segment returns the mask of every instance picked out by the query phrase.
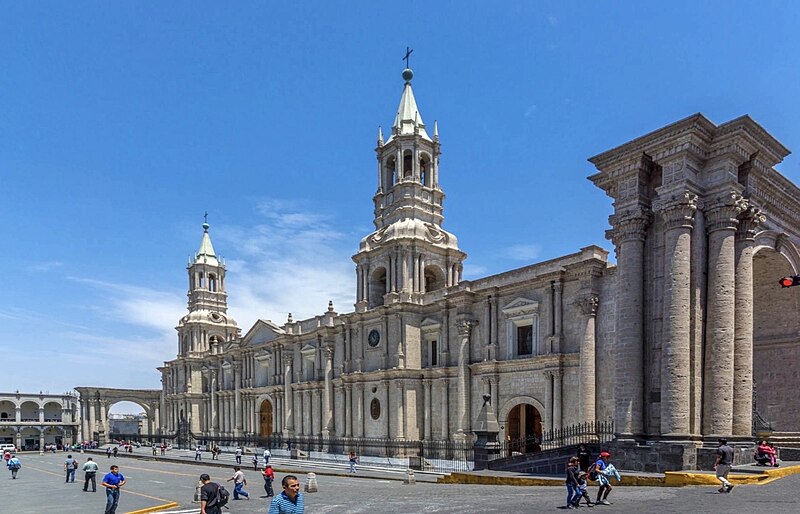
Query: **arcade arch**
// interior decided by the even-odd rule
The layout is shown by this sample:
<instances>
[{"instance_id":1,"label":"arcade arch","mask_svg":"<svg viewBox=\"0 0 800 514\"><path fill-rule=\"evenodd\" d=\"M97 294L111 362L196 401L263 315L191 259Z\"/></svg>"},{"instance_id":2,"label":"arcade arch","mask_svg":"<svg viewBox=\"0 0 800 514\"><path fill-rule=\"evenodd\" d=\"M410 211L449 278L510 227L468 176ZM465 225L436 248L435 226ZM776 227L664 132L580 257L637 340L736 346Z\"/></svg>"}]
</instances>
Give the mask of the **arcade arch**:
<instances>
[{"instance_id":1,"label":"arcade arch","mask_svg":"<svg viewBox=\"0 0 800 514\"><path fill-rule=\"evenodd\" d=\"M132 402L141 407L147 417L142 421L141 436L162 434L167 432L161 421L165 418L161 415L163 409L161 401L162 394L161 390L131 390L108 388L100 388L78 387L76 389L80 395L81 426L84 440L98 441L101 445L110 440L111 435L109 414L112 406L120 402Z\"/></svg>"},{"instance_id":2,"label":"arcade arch","mask_svg":"<svg viewBox=\"0 0 800 514\"><path fill-rule=\"evenodd\" d=\"M515 453L528 453L542 450L539 444L541 440L544 421L542 415L544 407L539 401L530 397L517 397L507 402L500 411L500 420L501 430L500 435L506 442L508 455Z\"/></svg>"}]
</instances>

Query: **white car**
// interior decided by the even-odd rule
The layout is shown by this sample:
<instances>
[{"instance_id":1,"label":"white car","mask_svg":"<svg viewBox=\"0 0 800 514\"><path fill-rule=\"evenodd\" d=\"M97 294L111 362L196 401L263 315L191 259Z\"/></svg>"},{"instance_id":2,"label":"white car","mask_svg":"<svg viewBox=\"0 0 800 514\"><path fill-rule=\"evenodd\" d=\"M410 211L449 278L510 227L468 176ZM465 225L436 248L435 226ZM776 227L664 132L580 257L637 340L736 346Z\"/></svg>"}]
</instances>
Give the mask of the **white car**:
<instances>
[{"instance_id":1,"label":"white car","mask_svg":"<svg viewBox=\"0 0 800 514\"><path fill-rule=\"evenodd\" d=\"M6 444L0 444L0 455L6 452L15 453L17 452L17 447L13 444L8 443Z\"/></svg>"}]
</instances>

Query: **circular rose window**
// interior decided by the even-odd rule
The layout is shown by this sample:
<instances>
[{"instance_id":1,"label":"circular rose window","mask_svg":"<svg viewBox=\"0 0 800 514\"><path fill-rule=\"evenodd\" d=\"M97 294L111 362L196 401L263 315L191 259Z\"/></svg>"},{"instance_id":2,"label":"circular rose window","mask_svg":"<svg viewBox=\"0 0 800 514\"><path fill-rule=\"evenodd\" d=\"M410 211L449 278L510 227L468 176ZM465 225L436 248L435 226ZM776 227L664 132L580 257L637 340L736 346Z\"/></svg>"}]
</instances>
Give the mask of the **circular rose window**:
<instances>
[{"instance_id":1,"label":"circular rose window","mask_svg":"<svg viewBox=\"0 0 800 514\"><path fill-rule=\"evenodd\" d=\"M381 410L380 402L376 397L371 401L370 408L370 413L373 420L376 420L380 418Z\"/></svg>"}]
</instances>

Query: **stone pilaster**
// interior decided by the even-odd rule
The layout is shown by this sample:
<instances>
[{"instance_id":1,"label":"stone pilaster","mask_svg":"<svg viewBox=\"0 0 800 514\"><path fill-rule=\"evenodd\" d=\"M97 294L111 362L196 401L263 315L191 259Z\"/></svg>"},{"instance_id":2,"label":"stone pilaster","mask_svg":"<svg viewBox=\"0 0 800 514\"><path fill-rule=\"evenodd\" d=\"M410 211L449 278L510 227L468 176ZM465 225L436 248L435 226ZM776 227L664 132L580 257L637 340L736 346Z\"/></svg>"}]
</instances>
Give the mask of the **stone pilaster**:
<instances>
[{"instance_id":1,"label":"stone pilaster","mask_svg":"<svg viewBox=\"0 0 800 514\"><path fill-rule=\"evenodd\" d=\"M344 385L345 397L345 437L353 437L354 434L353 429L353 416L354 412L353 405L353 385L348 383Z\"/></svg>"},{"instance_id":2,"label":"stone pilaster","mask_svg":"<svg viewBox=\"0 0 800 514\"><path fill-rule=\"evenodd\" d=\"M554 424L553 409L553 372L548 370L543 372L543 374L545 385L545 406L544 421L547 425L548 430L555 428Z\"/></svg>"},{"instance_id":3,"label":"stone pilaster","mask_svg":"<svg viewBox=\"0 0 800 514\"><path fill-rule=\"evenodd\" d=\"M563 426L563 416L562 412L563 402L562 388L563 378L563 370L556 370L552 372L553 378L553 420L554 428L559 429Z\"/></svg>"},{"instance_id":4,"label":"stone pilaster","mask_svg":"<svg viewBox=\"0 0 800 514\"><path fill-rule=\"evenodd\" d=\"M613 228L609 234L616 247L618 274L617 288L616 339L614 362L614 419L617 438L622 440L642 437L643 433L644 406L643 402L644 394L644 249L647 227L651 220L651 213L643 206L639 205L613 215L609 218Z\"/></svg>"},{"instance_id":5,"label":"stone pilaster","mask_svg":"<svg viewBox=\"0 0 800 514\"><path fill-rule=\"evenodd\" d=\"M580 353L580 371L578 388L580 401L579 422L594 422L596 418L596 329L596 317L599 300L597 295L591 294L580 299L577 303L585 317L584 322L584 329Z\"/></svg>"},{"instance_id":6,"label":"stone pilaster","mask_svg":"<svg viewBox=\"0 0 800 514\"><path fill-rule=\"evenodd\" d=\"M471 351L471 334L473 326L477 325L477 322L469 320L458 320L457 329L459 338L458 343L457 409L456 432L459 437L465 437L471 430L471 410L470 408L471 396L470 388L471 384L471 373L469 368Z\"/></svg>"},{"instance_id":7,"label":"stone pilaster","mask_svg":"<svg viewBox=\"0 0 800 514\"><path fill-rule=\"evenodd\" d=\"M87 402L88 413L89 417L89 432L86 440L92 441L96 439L94 439L94 434L97 430L97 419L96 414L97 404L97 400L93 399L89 399ZM17 423L19 423L19 410L17 410Z\"/></svg>"},{"instance_id":8,"label":"stone pilaster","mask_svg":"<svg viewBox=\"0 0 800 514\"><path fill-rule=\"evenodd\" d=\"M432 382L428 379L423 379L424 403L423 436L425 440L430 440L432 436L431 428L432 416L431 418L432 412L431 390Z\"/></svg>"},{"instance_id":9,"label":"stone pilaster","mask_svg":"<svg viewBox=\"0 0 800 514\"><path fill-rule=\"evenodd\" d=\"M395 414L396 423L395 424L395 431L394 438L401 440L405 439L405 424L406 422L404 414L404 406L405 384L403 380L394 381L395 400L392 407Z\"/></svg>"},{"instance_id":10,"label":"stone pilaster","mask_svg":"<svg viewBox=\"0 0 800 514\"><path fill-rule=\"evenodd\" d=\"M694 216L698 205L697 195L686 192L681 192L659 202L654 208L663 219L665 234L665 270L663 302L664 316L661 355L661 413L661 424L660 433L662 437L688 439L690 432L691 364L690 360L691 332L690 300L691 296L691 245Z\"/></svg>"},{"instance_id":11,"label":"stone pilaster","mask_svg":"<svg viewBox=\"0 0 800 514\"><path fill-rule=\"evenodd\" d=\"M292 365L290 359L284 360L284 410L283 417L284 421L283 433L288 436L294 432L294 420L295 416L293 410L294 405L293 401L292 386Z\"/></svg>"},{"instance_id":12,"label":"stone pilaster","mask_svg":"<svg viewBox=\"0 0 800 514\"><path fill-rule=\"evenodd\" d=\"M327 436L335 432L333 425L332 394L333 363L334 349L332 344L328 344L324 349L325 364L324 367L324 387L322 399L322 427L321 431L322 435Z\"/></svg>"},{"instance_id":13,"label":"stone pilaster","mask_svg":"<svg viewBox=\"0 0 800 514\"><path fill-rule=\"evenodd\" d=\"M766 221L766 216L757 208L751 206L740 215L735 245L736 257L735 300L733 414L733 426L732 431L734 436L750 437L752 433L753 359L753 256L756 228Z\"/></svg>"},{"instance_id":14,"label":"stone pilaster","mask_svg":"<svg viewBox=\"0 0 800 514\"><path fill-rule=\"evenodd\" d=\"M355 437L364 437L364 383L357 383L355 386L355 397L353 400L354 405L355 417L353 421L354 425L353 431Z\"/></svg>"},{"instance_id":15,"label":"stone pilaster","mask_svg":"<svg viewBox=\"0 0 800 514\"><path fill-rule=\"evenodd\" d=\"M243 428L242 412L241 381L242 371L241 369L242 365L241 361L233 361L234 391L234 421L235 423L233 432L235 437L240 436Z\"/></svg>"},{"instance_id":16,"label":"stone pilaster","mask_svg":"<svg viewBox=\"0 0 800 514\"><path fill-rule=\"evenodd\" d=\"M708 289L707 306L705 371L703 413L703 434L708 438L732 435L735 305L735 235L738 223L737 218L748 205L740 195L732 192L714 199L706 210L708 237Z\"/></svg>"},{"instance_id":17,"label":"stone pilaster","mask_svg":"<svg viewBox=\"0 0 800 514\"><path fill-rule=\"evenodd\" d=\"M439 379L441 395L441 400L440 404L441 408L441 432L440 436L443 441L449 439L449 385L447 377Z\"/></svg>"}]
</instances>

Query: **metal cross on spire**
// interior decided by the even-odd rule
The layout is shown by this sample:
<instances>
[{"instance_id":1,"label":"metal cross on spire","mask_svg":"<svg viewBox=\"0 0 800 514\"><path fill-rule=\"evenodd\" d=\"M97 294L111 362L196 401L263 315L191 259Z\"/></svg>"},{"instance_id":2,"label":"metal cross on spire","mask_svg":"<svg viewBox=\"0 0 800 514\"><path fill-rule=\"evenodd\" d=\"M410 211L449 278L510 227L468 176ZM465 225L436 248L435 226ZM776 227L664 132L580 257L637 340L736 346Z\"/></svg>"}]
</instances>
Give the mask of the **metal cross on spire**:
<instances>
[{"instance_id":1,"label":"metal cross on spire","mask_svg":"<svg viewBox=\"0 0 800 514\"><path fill-rule=\"evenodd\" d=\"M207 223L208 213L209 212L205 211L204 216L204 223Z\"/></svg>"},{"instance_id":2,"label":"metal cross on spire","mask_svg":"<svg viewBox=\"0 0 800 514\"><path fill-rule=\"evenodd\" d=\"M410 56L413 51L413 49L411 49L408 47L404 58L402 59L406 61L406 68L410 68L410 64L409 66L410 60Z\"/></svg>"}]
</instances>

